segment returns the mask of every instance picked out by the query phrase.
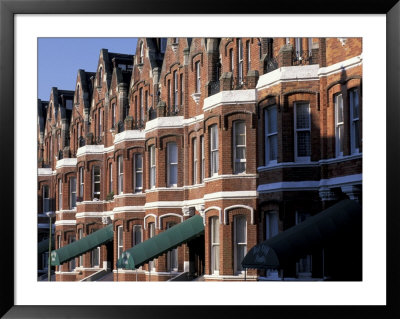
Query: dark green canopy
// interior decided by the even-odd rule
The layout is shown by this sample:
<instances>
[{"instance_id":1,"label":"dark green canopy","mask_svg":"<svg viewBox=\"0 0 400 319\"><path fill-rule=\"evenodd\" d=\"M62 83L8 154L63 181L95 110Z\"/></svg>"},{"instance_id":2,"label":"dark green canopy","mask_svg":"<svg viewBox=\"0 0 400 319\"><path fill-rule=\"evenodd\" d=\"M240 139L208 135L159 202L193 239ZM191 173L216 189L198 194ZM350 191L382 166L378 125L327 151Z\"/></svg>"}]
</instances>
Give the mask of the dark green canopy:
<instances>
[{"instance_id":1,"label":"dark green canopy","mask_svg":"<svg viewBox=\"0 0 400 319\"><path fill-rule=\"evenodd\" d=\"M49 251L49 239L47 239L40 241L38 244L38 253L39 255ZM51 249L55 248L54 247L54 237L52 237L52 244Z\"/></svg>"},{"instance_id":2,"label":"dark green canopy","mask_svg":"<svg viewBox=\"0 0 400 319\"><path fill-rule=\"evenodd\" d=\"M201 234L204 230L203 218L199 215L195 215L187 220L168 229L158 235L143 242L123 252L117 263L117 268L129 269L133 270L154 259L166 252L175 248Z\"/></svg>"},{"instance_id":3,"label":"dark green canopy","mask_svg":"<svg viewBox=\"0 0 400 319\"><path fill-rule=\"evenodd\" d=\"M349 236L352 232L361 227L362 217L362 212L361 207L357 202L350 200L343 200L318 214L295 226L255 246L247 253L242 262L242 268L265 269L278 269L287 264L297 260L305 255L334 243L338 238L342 239L345 236Z\"/></svg>"},{"instance_id":4,"label":"dark green canopy","mask_svg":"<svg viewBox=\"0 0 400 319\"><path fill-rule=\"evenodd\" d=\"M52 251L51 256L51 266L59 265L66 262L87 252L113 239L113 230L112 225L108 225L108 226L96 231L89 235L81 239L71 243L57 250Z\"/></svg>"}]
</instances>

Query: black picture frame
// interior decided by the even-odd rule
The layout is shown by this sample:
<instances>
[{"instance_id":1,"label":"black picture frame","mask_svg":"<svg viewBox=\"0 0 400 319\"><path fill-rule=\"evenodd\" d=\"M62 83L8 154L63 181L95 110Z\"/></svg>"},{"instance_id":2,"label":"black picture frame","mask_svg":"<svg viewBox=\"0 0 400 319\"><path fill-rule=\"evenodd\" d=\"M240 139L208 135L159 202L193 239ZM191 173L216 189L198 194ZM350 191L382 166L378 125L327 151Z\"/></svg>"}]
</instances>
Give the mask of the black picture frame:
<instances>
[{"instance_id":1,"label":"black picture frame","mask_svg":"<svg viewBox=\"0 0 400 319\"><path fill-rule=\"evenodd\" d=\"M400 145L396 136L400 136L400 86L400 51L400 4L398 0L380 1L345 0L329 1L321 1L313 0L305 2L292 1L267 3L258 3L253 0L244 1L242 6L207 0L197 4L184 1L141 0L137 1L111 0L94 1L90 0L73 1L61 0L46 1L40 0L0 0L0 149L4 151L1 160L0 180L1 193L3 197L1 215L2 228L0 232L1 254L0 305L0 315L9 318L117 318L121 317L150 318L170 317L179 318L186 316L193 318L218 317L246 317L258 315L283 318L355 318L400 318L399 295L400 277L399 251L398 246L400 242L399 204L396 199L398 189L400 154ZM152 14L203 14L207 13L218 14L244 13L249 14L265 13L272 14L281 13L288 14L301 13L324 14L386 14L387 24L386 36L387 104L387 131L386 152L387 194L386 212L387 222L387 306L381 306L152 306L15 306L14 271L14 186L15 167L14 148L14 73L14 18L16 14L39 14L116 14L121 13ZM377 67L383 65L376 61Z\"/></svg>"}]
</instances>

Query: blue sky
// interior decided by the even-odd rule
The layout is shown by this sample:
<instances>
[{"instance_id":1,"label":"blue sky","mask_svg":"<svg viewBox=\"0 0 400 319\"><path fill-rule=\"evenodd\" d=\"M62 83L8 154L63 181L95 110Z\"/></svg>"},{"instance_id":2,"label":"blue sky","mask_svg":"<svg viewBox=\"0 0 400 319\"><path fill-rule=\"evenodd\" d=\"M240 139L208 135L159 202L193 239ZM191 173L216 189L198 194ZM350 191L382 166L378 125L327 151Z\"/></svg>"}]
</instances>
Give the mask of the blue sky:
<instances>
[{"instance_id":1,"label":"blue sky","mask_svg":"<svg viewBox=\"0 0 400 319\"><path fill-rule=\"evenodd\" d=\"M136 48L137 38L38 38L38 97L42 100L48 101L52 87L65 90L74 90L76 82L77 72L79 68L89 72L96 72L100 49L104 48L109 50L109 52L119 53L134 54Z\"/></svg>"}]
</instances>

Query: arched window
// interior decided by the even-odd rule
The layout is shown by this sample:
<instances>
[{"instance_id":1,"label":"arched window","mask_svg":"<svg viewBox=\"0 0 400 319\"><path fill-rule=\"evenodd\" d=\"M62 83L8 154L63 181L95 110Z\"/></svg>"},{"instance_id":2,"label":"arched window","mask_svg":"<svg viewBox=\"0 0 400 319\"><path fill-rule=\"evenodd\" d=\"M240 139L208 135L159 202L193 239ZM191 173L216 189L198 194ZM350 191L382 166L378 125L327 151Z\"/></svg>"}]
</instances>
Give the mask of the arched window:
<instances>
[{"instance_id":1,"label":"arched window","mask_svg":"<svg viewBox=\"0 0 400 319\"><path fill-rule=\"evenodd\" d=\"M234 147L233 153L234 163L234 170L235 174L242 173L246 173L246 126L244 121L235 121L233 128L233 135L234 139L233 143Z\"/></svg>"},{"instance_id":2,"label":"arched window","mask_svg":"<svg viewBox=\"0 0 400 319\"><path fill-rule=\"evenodd\" d=\"M134 172L134 192L142 192L143 184L142 178L143 176L143 167L142 154L135 154L133 158L134 164L133 162Z\"/></svg>"},{"instance_id":3,"label":"arched window","mask_svg":"<svg viewBox=\"0 0 400 319\"><path fill-rule=\"evenodd\" d=\"M215 274L218 275L219 273L219 251L220 247L219 230L219 221L217 216L210 218L210 240L211 248L210 246L211 262L211 274Z\"/></svg>"},{"instance_id":4,"label":"arched window","mask_svg":"<svg viewBox=\"0 0 400 319\"><path fill-rule=\"evenodd\" d=\"M167 154L168 170L167 175L168 183L167 183L169 187L176 187L177 185L178 169L178 154L177 145L175 142L171 142L167 144Z\"/></svg>"},{"instance_id":5,"label":"arched window","mask_svg":"<svg viewBox=\"0 0 400 319\"><path fill-rule=\"evenodd\" d=\"M150 148L150 166L149 164L150 170L150 188L155 188L156 176L156 169L155 150L155 145L152 145Z\"/></svg>"},{"instance_id":6,"label":"arched window","mask_svg":"<svg viewBox=\"0 0 400 319\"><path fill-rule=\"evenodd\" d=\"M100 198L100 174L101 174L99 166L94 166L92 170L92 198L95 199L99 200Z\"/></svg>"},{"instance_id":7,"label":"arched window","mask_svg":"<svg viewBox=\"0 0 400 319\"><path fill-rule=\"evenodd\" d=\"M210 160L210 176L216 175L218 174L219 164L219 156L218 145L219 147L218 138L218 129L216 124L215 124L210 127L210 149L211 153Z\"/></svg>"},{"instance_id":8,"label":"arched window","mask_svg":"<svg viewBox=\"0 0 400 319\"><path fill-rule=\"evenodd\" d=\"M265 165L277 163L278 140L277 137L278 137L277 126L277 105L273 105L266 108L264 112L265 136Z\"/></svg>"},{"instance_id":9,"label":"arched window","mask_svg":"<svg viewBox=\"0 0 400 319\"><path fill-rule=\"evenodd\" d=\"M243 271L241 263L247 251L247 224L246 217L242 215L237 215L239 216L234 216L234 263L235 273L239 273Z\"/></svg>"},{"instance_id":10,"label":"arched window","mask_svg":"<svg viewBox=\"0 0 400 319\"><path fill-rule=\"evenodd\" d=\"M124 193L123 192L123 157L122 155L118 157L118 194Z\"/></svg>"},{"instance_id":11,"label":"arched window","mask_svg":"<svg viewBox=\"0 0 400 319\"><path fill-rule=\"evenodd\" d=\"M243 44L241 39L239 39L238 42L238 69L239 73L238 76L238 80L239 84L243 84Z\"/></svg>"}]
</instances>

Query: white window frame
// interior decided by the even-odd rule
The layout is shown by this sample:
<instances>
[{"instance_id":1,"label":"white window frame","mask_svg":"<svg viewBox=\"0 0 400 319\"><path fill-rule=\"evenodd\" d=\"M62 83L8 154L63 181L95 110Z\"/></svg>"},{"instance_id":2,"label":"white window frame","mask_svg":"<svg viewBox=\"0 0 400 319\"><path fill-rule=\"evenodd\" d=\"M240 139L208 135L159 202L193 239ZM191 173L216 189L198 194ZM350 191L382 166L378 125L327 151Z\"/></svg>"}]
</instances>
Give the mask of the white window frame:
<instances>
[{"instance_id":1,"label":"white window frame","mask_svg":"<svg viewBox=\"0 0 400 319\"><path fill-rule=\"evenodd\" d=\"M113 167L112 163L109 163L109 193L113 192Z\"/></svg>"},{"instance_id":2,"label":"white window frame","mask_svg":"<svg viewBox=\"0 0 400 319\"><path fill-rule=\"evenodd\" d=\"M152 222L148 224L149 234L149 239L154 237L155 235L155 224L156 223ZM149 270L150 271L155 271L155 262L156 261L152 260L148 262Z\"/></svg>"},{"instance_id":3,"label":"white window frame","mask_svg":"<svg viewBox=\"0 0 400 319\"><path fill-rule=\"evenodd\" d=\"M275 136L276 136L278 140L278 129L277 116L273 120L277 122L276 123L277 130L273 132L269 132L269 126L268 124L270 121L269 115L270 116L269 110L270 110L274 108L276 109L276 115L277 113L277 105L271 105L266 108L264 112L264 123L265 149L265 165L273 165L277 163L277 158L272 160L271 161L270 156L271 146L270 139ZM276 145L276 149L275 151L277 157L278 155L278 145Z\"/></svg>"},{"instance_id":4,"label":"white window frame","mask_svg":"<svg viewBox=\"0 0 400 319\"><path fill-rule=\"evenodd\" d=\"M121 155L117 157L118 169L118 181L117 190L118 194L123 194L123 174L124 176L123 169L123 156Z\"/></svg>"},{"instance_id":5,"label":"white window frame","mask_svg":"<svg viewBox=\"0 0 400 319\"><path fill-rule=\"evenodd\" d=\"M78 240L82 239L83 237L83 230L81 227L78 231ZM79 257L79 266L82 267L83 267L83 255L82 253Z\"/></svg>"},{"instance_id":6,"label":"white window frame","mask_svg":"<svg viewBox=\"0 0 400 319\"><path fill-rule=\"evenodd\" d=\"M156 162L155 145L151 145L153 146L150 146L150 163L149 167L150 171L150 188L152 189L156 187Z\"/></svg>"},{"instance_id":7,"label":"white window frame","mask_svg":"<svg viewBox=\"0 0 400 319\"><path fill-rule=\"evenodd\" d=\"M351 154L357 154L360 152L360 146L361 142L360 135L360 93L359 88L355 88L350 90L349 91L349 95L350 117L350 125L351 127L350 134ZM358 117L354 117L354 100L353 96L354 94L357 98L358 106ZM358 135L358 142L359 146L357 149L356 146L356 138ZM356 127L355 123L358 122L358 132L356 135Z\"/></svg>"},{"instance_id":8,"label":"white window frame","mask_svg":"<svg viewBox=\"0 0 400 319\"><path fill-rule=\"evenodd\" d=\"M132 230L132 247L133 247L143 242L143 233L142 226L140 225L133 225ZM137 229L139 229L140 237L140 242L137 242L136 239L136 234L138 233Z\"/></svg>"},{"instance_id":9,"label":"white window frame","mask_svg":"<svg viewBox=\"0 0 400 319\"><path fill-rule=\"evenodd\" d=\"M99 198L100 200L101 192L101 171L100 166L94 166L92 168L92 200L94 200L94 198L97 198L96 196L98 195L98 200ZM95 180L95 168L97 167L99 170L99 180L97 183ZM99 184L99 191L97 192L95 192L95 184Z\"/></svg>"},{"instance_id":10,"label":"white window frame","mask_svg":"<svg viewBox=\"0 0 400 319\"><path fill-rule=\"evenodd\" d=\"M218 132L218 128L216 124L215 124L211 126L210 127L210 176L218 175L219 167L219 147ZM213 145L213 137L215 134L215 145Z\"/></svg>"},{"instance_id":11,"label":"white window frame","mask_svg":"<svg viewBox=\"0 0 400 319\"><path fill-rule=\"evenodd\" d=\"M118 259L120 258L122 254L124 249L123 246L123 226L118 226L117 229L117 255Z\"/></svg>"},{"instance_id":12,"label":"white window frame","mask_svg":"<svg viewBox=\"0 0 400 319\"><path fill-rule=\"evenodd\" d=\"M209 219L210 221L210 258L211 274L215 275L219 275L220 263L220 229L220 225L218 216L214 216Z\"/></svg>"},{"instance_id":13,"label":"white window frame","mask_svg":"<svg viewBox=\"0 0 400 319\"><path fill-rule=\"evenodd\" d=\"M309 162L311 158L311 130L311 114L310 103L308 102L295 102L294 105L294 120L295 126L294 124L295 130L295 135L294 133L295 139L295 161L298 162ZM310 141L309 146L310 156L298 156L298 140L297 136L298 132L302 132L300 131L308 131L310 134ZM309 123L309 128L297 129L297 106L301 104L306 104L308 105Z\"/></svg>"},{"instance_id":14,"label":"white window frame","mask_svg":"<svg viewBox=\"0 0 400 319\"><path fill-rule=\"evenodd\" d=\"M204 140L204 136L202 136L200 137L200 141L201 159L201 175L200 173L201 183L205 182L204 181L205 175L205 157Z\"/></svg>"},{"instance_id":15,"label":"white window frame","mask_svg":"<svg viewBox=\"0 0 400 319\"><path fill-rule=\"evenodd\" d=\"M61 211L62 209L63 202L62 199L62 189L63 183L62 185L62 180L63 179L59 178L58 183L58 194L59 192L58 200L59 198L58 205L58 210Z\"/></svg>"},{"instance_id":16,"label":"white window frame","mask_svg":"<svg viewBox=\"0 0 400 319\"><path fill-rule=\"evenodd\" d=\"M167 271L174 271L174 272L178 271L178 251L176 247L175 249L170 250L167 254ZM173 222L167 222L166 228L168 229L177 224Z\"/></svg>"},{"instance_id":17,"label":"white window frame","mask_svg":"<svg viewBox=\"0 0 400 319\"><path fill-rule=\"evenodd\" d=\"M95 247L91 252L91 267L94 268L99 268L100 266L100 247ZM97 257L97 260L95 260L95 257ZM97 255L97 256L95 255L96 253ZM97 266L96 264L97 261Z\"/></svg>"},{"instance_id":18,"label":"white window frame","mask_svg":"<svg viewBox=\"0 0 400 319\"><path fill-rule=\"evenodd\" d=\"M335 113L335 149L336 157L342 157L343 155L345 136L345 131L344 133L345 128L344 121L344 106L343 95L338 93L335 97L334 109ZM342 120L343 121L339 122L339 103L341 101ZM340 132L340 128L342 128L343 136L341 136Z\"/></svg>"},{"instance_id":19,"label":"white window frame","mask_svg":"<svg viewBox=\"0 0 400 319\"><path fill-rule=\"evenodd\" d=\"M134 166L134 191L135 193L142 192L143 189L143 155L139 153L135 153L133 159L134 163L133 168ZM141 159L141 166L139 169L137 164L138 162L138 157L142 158ZM142 186L140 187L137 186L137 183L139 180L140 178L141 183ZM141 177L139 178L139 173Z\"/></svg>"},{"instance_id":20,"label":"white window frame","mask_svg":"<svg viewBox=\"0 0 400 319\"><path fill-rule=\"evenodd\" d=\"M244 73L243 66L243 44L241 39L239 39L238 42L238 80L239 84L243 84L243 71Z\"/></svg>"},{"instance_id":21,"label":"white window frame","mask_svg":"<svg viewBox=\"0 0 400 319\"><path fill-rule=\"evenodd\" d=\"M167 183L168 187L177 187L178 179L178 147L176 142L171 142L167 143ZM177 162L172 162L170 156L170 149L175 146ZM172 183L171 180L171 175L172 167L175 166L176 166L176 183Z\"/></svg>"},{"instance_id":22,"label":"white window frame","mask_svg":"<svg viewBox=\"0 0 400 319\"><path fill-rule=\"evenodd\" d=\"M200 61L198 61L195 63L196 75L196 93L200 93L202 91L200 90L201 84L201 80L200 65Z\"/></svg>"},{"instance_id":23,"label":"white window frame","mask_svg":"<svg viewBox=\"0 0 400 319\"><path fill-rule=\"evenodd\" d=\"M240 274L244 272L245 271L237 261L238 257L238 251L239 247L243 246L245 247L245 251L244 256L246 255L247 251L247 220L245 215L237 215L235 216L234 217L234 273L236 274ZM245 237L245 242L238 242L237 235L237 227L238 221L236 221L240 218L245 220L245 229L244 227L245 234L244 239Z\"/></svg>"},{"instance_id":24,"label":"white window frame","mask_svg":"<svg viewBox=\"0 0 400 319\"><path fill-rule=\"evenodd\" d=\"M299 59L301 58L302 50L302 38L295 38L295 53L297 58Z\"/></svg>"},{"instance_id":25,"label":"white window frame","mask_svg":"<svg viewBox=\"0 0 400 319\"><path fill-rule=\"evenodd\" d=\"M193 152L193 177L192 184L197 184L198 170L198 157L197 152L198 154L197 147L197 138L193 138L193 144L192 142Z\"/></svg>"},{"instance_id":26,"label":"white window frame","mask_svg":"<svg viewBox=\"0 0 400 319\"><path fill-rule=\"evenodd\" d=\"M111 128L114 129L116 125L116 107L115 103L112 103L111 114Z\"/></svg>"},{"instance_id":27,"label":"white window frame","mask_svg":"<svg viewBox=\"0 0 400 319\"><path fill-rule=\"evenodd\" d=\"M79 167L79 184L80 182L79 189L79 195L82 201L83 201L84 187L84 167L80 166L82 167Z\"/></svg>"},{"instance_id":28,"label":"white window frame","mask_svg":"<svg viewBox=\"0 0 400 319\"><path fill-rule=\"evenodd\" d=\"M143 90L141 87L139 90L139 95L140 111L140 119L142 122L143 123L144 121L145 113L143 99Z\"/></svg>"},{"instance_id":29,"label":"white window frame","mask_svg":"<svg viewBox=\"0 0 400 319\"><path fill-rule=\"evenodd\" d=\"M43 194L43 210L42 208L43 213L50 211L50 190L48 185L44 185L42 190ZM46 195L46 188L47 190L47 198Z\"/></svg>"},{"instance_id":30,"label":"white window frame","mask_svg":"<svg viewBox=\"0 0 400 319\"><path fill-rule=\"evenodd\" d=\"M309 56L312 56L312 38L309 38L307 39L308 43L308 50Z\"/></svg>"},{"instance_id":31,"label":"white window frame","mask_svg":"<svg viewBox=\"0 0 400 319\"><path fill-rule=\"evenodd\" d=\"M178 98L179 94L178 87L178 72L176 71L174 71L174 111L177 112L178 110Z\"/></svg>"},{"instance_id":32,"label":"white window frame","mask_svg":"<svg viewBox=\"0 0 400 319\"><path fill-rule=\"evenodd\" d=\"M69 193L70 201L70 209L72 209L76 208L77 196L76 178L77 177L71 177L69 181L70 183L70 195ZM73 201L73 197L75 194L75 204ZM75 183L75 191L73 190L73 186Z\"/></svg>"},{"instance_id":33,"label":"white window frame","mask_svg":"<svg viewBox=\"0 0 400 319\"><path fill-rule=\"evenodd\" d=\"M246 159L247 155L246 148L246 125L245 121L239 120L240 121L235 121L233 125L233 146L234 144L233 153L233 162L234 174L245 174L246 172ZM245 125L244 126L244 138L245 144L243 145L238 145L237 142L237 135L236 137L237 126L241 124ZM244 159L238 159L236 158L237 154L237 148L241 147L240 148L245 148L244 155L245 153ZM245 169L244 167L244 171L238 171L236 168L236 163L244 163Z\"/></svg>"}]
</instances>

